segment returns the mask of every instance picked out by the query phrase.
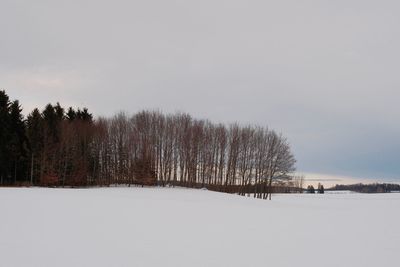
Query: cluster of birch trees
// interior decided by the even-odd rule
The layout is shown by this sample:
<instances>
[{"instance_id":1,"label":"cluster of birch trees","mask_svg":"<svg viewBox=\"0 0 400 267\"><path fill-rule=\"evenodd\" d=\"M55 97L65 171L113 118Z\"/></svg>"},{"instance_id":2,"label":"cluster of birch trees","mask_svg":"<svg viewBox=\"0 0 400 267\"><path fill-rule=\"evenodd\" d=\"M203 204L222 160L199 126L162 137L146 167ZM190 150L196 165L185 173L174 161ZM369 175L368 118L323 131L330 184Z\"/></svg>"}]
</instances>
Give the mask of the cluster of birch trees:
<instances>
[{"instance_id":1,"label":"cluster of birch trees","mask_svg":"<svg viewBox=\"0 0 400 267\"><path fill-rule=\"evenodd\" d=\"M6 181L22 182L27 180L31 184L50 186L105 186L118 184L133 185L146 185L202 187L217 191L234 192L244 195L251 194L259 198L268 198L276 185L288 184L294 169L295 160L287 140L281 135L272 130L263 127L215 124L209 121L195 119L186 113L166 114L155 111L143 111L130 116L120 113L110 118L99 118L95 120L87 110L64 109L59 105L49 105L41 113L37 108L24 120L27 144L24 159L25 170L18 172L19 177L6 176Z\"/></svg>"},{"instance_id":2,"label":"cluster of birch trees","mask_svg":"<svg viewBox=\"0 0 400 267\"><path fill-rule=\"evenodd\" d=\"M159 112L143 111L129 117L123 112L109 119L99 118L95 124L96 129L93 141L92 153L95 162L93 179L98 179L95 183L106 184L113 184L117 183L128 184L136 183L143 184L174 185L193 187L205 187L220 191L229 191L245 194L252 193L257 197L266 198L271 191L274 182L282 182L290 179L290 175L294 170L295 159L285 138L274 131L265 128L248 126L242 127L237 124L233 124L228 127L221 124L214 124L208 121L193 119L190 115L182 113L166 115Z\"/></svg>"}]
</instances>

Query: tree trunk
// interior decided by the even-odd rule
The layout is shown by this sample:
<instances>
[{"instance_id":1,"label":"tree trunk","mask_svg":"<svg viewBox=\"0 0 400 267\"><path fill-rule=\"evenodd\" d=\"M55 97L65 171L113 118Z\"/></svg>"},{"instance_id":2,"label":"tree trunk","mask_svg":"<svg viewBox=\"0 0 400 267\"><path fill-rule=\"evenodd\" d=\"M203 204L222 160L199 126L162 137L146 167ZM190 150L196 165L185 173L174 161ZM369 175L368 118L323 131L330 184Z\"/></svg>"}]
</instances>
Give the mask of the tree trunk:
<instances>
[{"instance_id":1,"label":"tree trunk","mask_svg":"<svg viewBox=\"0 0 400 267\"><path fill-rule=\"evenodd\" d=\"M31 168L30 183L32 187L33 184L33 174L34 166L33 168L34 160L34 155L32 152L31 159Z\"/></svg>"}]
</instances>

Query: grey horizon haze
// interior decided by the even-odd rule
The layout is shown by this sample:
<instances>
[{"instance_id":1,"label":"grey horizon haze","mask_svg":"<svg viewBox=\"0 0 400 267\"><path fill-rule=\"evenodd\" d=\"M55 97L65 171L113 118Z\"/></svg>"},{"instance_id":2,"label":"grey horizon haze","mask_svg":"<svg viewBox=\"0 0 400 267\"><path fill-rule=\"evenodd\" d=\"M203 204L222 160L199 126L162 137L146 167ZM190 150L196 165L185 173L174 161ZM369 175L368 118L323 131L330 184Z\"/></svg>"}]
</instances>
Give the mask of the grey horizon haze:
<instances>
[{"instance_id":1,"label":"grey horizon haze","mask_svg":"<svg viewBox=\"0 0 400 267\"><path fill-rule=\"evenodd\" d=\"M400 1L359 1L355 0L323 1L304 1L286 0L268 1L240 0L167 1L158 0L136 1L36 1L0 0L0 89L5 89L11 98L20 100L26 114L34 108L59 101L64 106L87 106L94 115L110 116L121 110L131 113L144 109L157 109L167 112L184 111L195 117L226 123L256 124L273 128L288 138L297 160L298 171L329 176L343 176L400 182L400 51Z\"/></svg>"}]
</instances>

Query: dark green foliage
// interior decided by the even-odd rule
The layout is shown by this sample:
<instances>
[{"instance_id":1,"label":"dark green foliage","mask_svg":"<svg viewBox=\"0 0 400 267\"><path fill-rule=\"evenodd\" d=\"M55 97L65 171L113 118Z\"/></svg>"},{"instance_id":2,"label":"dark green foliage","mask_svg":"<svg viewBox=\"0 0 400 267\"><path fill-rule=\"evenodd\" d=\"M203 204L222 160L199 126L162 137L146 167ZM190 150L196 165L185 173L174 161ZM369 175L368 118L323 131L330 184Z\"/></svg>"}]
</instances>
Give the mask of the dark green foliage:
<instances>
[{"instance_id":1,"label":"dark green foliage","mask_svg":"<svg viewBox=\"0 0 400 267\"><path fill-rule=\"evenodd\" d=\"M76 112L77 118L78 119L83 121L92 122L93 118L92 114L89 113L87 108L85 108L82 110L78 109L77 114Z\"/></svg>"},{"instance_id":2,"label":"dark green foliage","mask_svg":"<svg viewBox=\"0 0 400 267\"><path fill-rule=\"evenodd\" d=\"M32 183L36 183L39 181L41 168L41 161L43 154L42 155L43 150L44 134L44 122L41 114L36 107L27 117L27 136L29 141L30 157L30 172L29 176Z\"/></svg>"},{"instance_id":3,"label":"dark green foliage","mask_svg":"<svg viewBox=\"0 0 400 267\"><path fill-rule=\"evenodd\" d=\"M26 180L27 172L28 139L27 139L24 119L21 113L22 110L18 101L10 102L9 98L4 91L0 91L0 120L1 124L0 131L0 184L8 184L20 182Z\"/></svg>"},{"instance_id":4,"label":"dark green foliage","mask_svg":"<svg viewBox=\"0 0 400 267\"><path fill-rule=\"evenodd\" d=\"M89 113L87 108L85 108L82 110L79 109L76 111L71 107L70 106L66 114L66 116L67 120L71 122L75 120L79 120L84 121L91 122L93 121L93 117L92 114Z\"/></svg>"},{"instance_id":5,"label":"dark green foliage","mask_svg":"<svg viewBox=\"0 0 400 267\"><path fill-rule=\"evenodd\" d=\"M9 98L5 92L6 91L0 91L0 164L0 182L1 184L5 183L8 179L9 173L10 159L9 154L10 156L10 147L8 141L11 136L10 121L10 103Z\"/></svg>"},{"instance_id":6,"label":"dark green foliage","mask_svg":"<svg viewBox=\"0 0 400 267\"><path fill-rule=\"evenodd\" d=\"M24 119L21 113L22 110L20 106L17 100L12 103L10 109L10 117L11 137L9 143L11 148L10 155L13 161L14 173L14 182L26 180L27 172L27 156L28 140L26 136L26 132Z\"/></svg>"},{"instance_id":7,"label":"dark green foliage","mask_svg":"<svg viewBox=\"0 0 400 267\"><path fill-rule=\"evenodd\" d=\"M54 142L54 143L58 142L60 133L59 125L60 121L60 117L61 119L62 117L60 113L62 109L58 108L57 109L50 104L47 104L45 108L42 113L42 115L44 122L44 129L45 139L46 139L50 142Z\"/></svg>"},{"instance_id":8,"label":"dark green foliage","mask_svg":"<svg viewBox=\"0 0 400 267\"><path fill-rule=\"evenodd\" d=\"M69 107L69 108L66 114L66 117L68 121L72 121L75 120L75 119L77 115L75 111L72 107Z\"/></svg>"},{"instance_id":9,"label":"dark green foliage","mask_svg":"<svg viewBox=\"0 0 400 267\"><path fill-rule=\"evenodd\" d=\"M29 141L31 152L36 153L34 154L39 154L38 152L40 151L43 145L43 119L41 114L37 108L36 108L28 115L27 120L27 134Z\"/></svg>"},{"instance_id":10,"label":"dark green foliage","mask_svg":"<svg viewBox=\"0 0 400 267\"><path fill-rule=\"evenodd\" d=\"M68 121L74 121L76 118L76 114L75 110L71 107L69 107L67 113L64 115L66 116Z\"/></svg>"},{"instance_id":11,"label":"dark green foliage","mask_svg":"<svg viewBox=\"0 0 400 267\"><path fill-rule=\"evenodd\" d=\"M28 116L25 122L18 100L11 102L5 91L0 91L0 184L14 185L23 184L34 184L51 186L68 185L85 185L92 167L93 163L90 147L93 134L93 116L89 113L87 108L74 110L70 107L67 112L58 102L56 105L48 104L41 113L36 107Z\"/></svg>"},{"instance_id":12,"label":"dark green foliage","mask_svg":"<svg viewBox=\"0 0 400 267\"><path fill-rule=\"evenodd\" d=\"M56 116L57 122L61 122L65 117L64 116L64 112L65 114L64 108L62 108L58 102L57 103L54 107L54 111Z\"/></svg>"}]
</instances>

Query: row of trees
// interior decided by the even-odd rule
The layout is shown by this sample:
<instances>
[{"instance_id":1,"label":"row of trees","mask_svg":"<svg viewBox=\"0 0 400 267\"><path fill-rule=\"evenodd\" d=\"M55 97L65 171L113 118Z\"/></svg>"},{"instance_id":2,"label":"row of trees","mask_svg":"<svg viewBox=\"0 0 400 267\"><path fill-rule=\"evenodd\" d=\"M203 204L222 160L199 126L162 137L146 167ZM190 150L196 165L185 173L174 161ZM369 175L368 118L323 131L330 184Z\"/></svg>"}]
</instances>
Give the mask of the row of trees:
<instances>
[{"instance_id":1,"label":"row of trees","mask_svg":"<svg viewBox=\"0 0 400 267\"><path fill-rule=\"evenodd\" d=\"M351 191L363 193L385 193L396 192L400 192L400 185L398 184L378 183L367 184L357 183L359 184L342 185L338 185L338 184L328 190L335 191L347 190Z\"/></svg>"},{"instance_id":2,"label":"row of trees","mask_svg":"<svg viewBox=\"0 0 400 267\"><path fill-rule=\"evenodd\" d=\"M25 120L21 112L22 108L17 100L11 102L5 91L0 91L0 183L16 185L28 183L38 185L65 185L68 179L68 184L81 184L83 174L89 170L89 164L86 160L90 158L90 152L91 132L94 125L92 117L86 109L76 111L71 108L66 112L58 103L54 105L48 104L42 112L35 108Z\"/></svg>"},{"instance_id":3,"label":"row of trees","mask_svg":"<svg viewBox=\"0 0 400 267\"><path fill-rule=\"evenodd\" d=\"M154 111L143 111L131 116L121 113L109 118L94 119L87 109L77 110L70 108L66 110L58 104L54 105L48 104L43 111L33 110L25 121L21 113L21 109L17 101L10 102L6 94L2 91L1 113L8 119L1 121L4 126L1 134L1 183L15 184L20 183L49 186L85 186L118 184L161 185L175 185L193 187L205 187L213 190L239 193L243 195L250 193L259 198L268 198L274 190L274 186L284 184L290 180L290 173L294 171L295 160L286 139L275 131L259 127L215 124L205 120L194 119L188 114L180 113L167 115ZM7 163L3 165L3 159L7 159ZM11 137L18 139L11 142Z\"/></svg>"}]
</instances>

